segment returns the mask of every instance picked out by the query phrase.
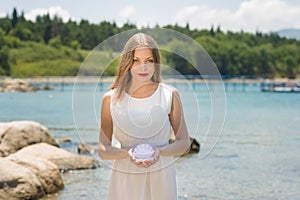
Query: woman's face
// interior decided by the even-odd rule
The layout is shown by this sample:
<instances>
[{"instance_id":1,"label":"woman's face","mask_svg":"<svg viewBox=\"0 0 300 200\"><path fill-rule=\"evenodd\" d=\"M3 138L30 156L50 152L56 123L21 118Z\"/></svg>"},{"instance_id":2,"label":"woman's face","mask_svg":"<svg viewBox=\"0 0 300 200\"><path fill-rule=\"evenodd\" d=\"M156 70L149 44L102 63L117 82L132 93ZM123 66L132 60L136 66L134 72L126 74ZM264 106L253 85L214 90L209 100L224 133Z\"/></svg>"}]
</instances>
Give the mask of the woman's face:
<instances>
[{"instance_id":1,"label":"woman's face","mask_svg":"<svg viewBox=\"0 0 300 200\"><path fill-rule=\"evenodd\" d=\"M149 82L151 79L155 71L155 65L154 60L151 49L148 47L139 47L135 49L135 51L133 59L133 63L131 67L131 71L132 79L139 82Z\"/></svg>"}]
</instances>

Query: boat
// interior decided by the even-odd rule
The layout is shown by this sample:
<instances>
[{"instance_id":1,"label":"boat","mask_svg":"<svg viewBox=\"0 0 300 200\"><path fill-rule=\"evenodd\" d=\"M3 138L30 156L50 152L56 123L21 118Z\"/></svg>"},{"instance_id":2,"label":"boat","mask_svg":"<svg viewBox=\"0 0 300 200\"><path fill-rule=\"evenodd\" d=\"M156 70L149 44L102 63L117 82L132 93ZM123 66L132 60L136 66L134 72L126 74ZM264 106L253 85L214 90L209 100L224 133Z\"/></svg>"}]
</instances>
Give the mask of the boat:
<instances>
[{"instance_id":1,"label":"boat","mask_svg":"<svg viewBox=\"0 0 300 200\"><path fill-rule=\"evenodd\" d=\"M276 82L274 83L262 83L261 87L261 91L266 92L300 92L300 85L296 83L277 82Z\"/></svg>"}]
</instances>

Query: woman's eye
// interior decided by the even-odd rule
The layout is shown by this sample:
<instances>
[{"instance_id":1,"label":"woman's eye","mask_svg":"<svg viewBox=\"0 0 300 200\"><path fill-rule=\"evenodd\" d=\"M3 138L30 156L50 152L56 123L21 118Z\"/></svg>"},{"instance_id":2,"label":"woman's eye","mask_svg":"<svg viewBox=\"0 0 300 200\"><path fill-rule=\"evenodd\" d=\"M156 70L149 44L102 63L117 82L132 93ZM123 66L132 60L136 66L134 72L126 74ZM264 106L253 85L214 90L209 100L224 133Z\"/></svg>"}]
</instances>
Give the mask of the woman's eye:
<instances>
[{"instance_id":1,"label":"woman's eye","mask_svg":"<svg viewBox=\"0 0 300 200\"><path fill-rule=\"evenodd\" d=\"M133 59L133 62L138 62L138 60L137 59Z\"/></svg>"},{"instance_id":2,"label":"woman's eye","mask_svg":"<svg viewBox=\"0 0 300 200\"><path fill-rule=\"evenodd\" d=\"M151 59L149 60L147 60L146 63L153 63L155 61Z\"/></svg>"}]
</instances>

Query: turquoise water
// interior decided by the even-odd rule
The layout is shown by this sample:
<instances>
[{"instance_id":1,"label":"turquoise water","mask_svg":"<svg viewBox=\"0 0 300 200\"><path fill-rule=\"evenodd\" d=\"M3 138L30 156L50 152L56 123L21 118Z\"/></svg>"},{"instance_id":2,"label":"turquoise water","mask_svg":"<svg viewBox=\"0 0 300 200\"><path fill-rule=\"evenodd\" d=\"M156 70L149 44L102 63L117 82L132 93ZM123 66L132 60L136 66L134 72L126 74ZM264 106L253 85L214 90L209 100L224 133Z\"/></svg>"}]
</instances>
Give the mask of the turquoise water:
<instances>
[{"instance_id":1,"label":"turquoise water","mask_svg":"<svg viewBox=\"0 0 300 200\"><path fill-rule=\"evenodd\" d=\"M204 159L200 159L197 154L190 155L183 157L176 162L179 195L179 199L299 199L300 193L300 94L292 93L268 93L260 92L259 84L247 84L244 92L241 84L226 85L226 116L222 134L217 144L211 153ZM62 148L76 153L78 144L82 142L97 144L98 127L92 126L89 119L81 118L81 123L85 126L80 126L78 131L75 126L72 109L72 99L73 85L65 85L62 92L59 84L55 86L55 91L39 91L35 93L0 93L0 121L23 120L32 120L37 121L49 128L50 132L57 138L68 137L72 139L72 144L62 144ZM88 170L74 171L63 174L65 189L57 194L48 196L44 199L61 199L65 200L82 199L104 199L108 187L110 168L105 166L94 170ZM190 131L199 141L203 141L206 132L210 124L212 108L208 91L205 84L198 83L193 85L193 89L185 84L172 84L179 89L184 108L185 114ZM101 97L108 84L105 84L96 88L94 109L96 120L99 120L99 113ZM82 86L80 90L75 92L84 97L90 93L91 86L87 84ZM84 111L84 101L82 107Z\"/></svg>"}]
</instances>

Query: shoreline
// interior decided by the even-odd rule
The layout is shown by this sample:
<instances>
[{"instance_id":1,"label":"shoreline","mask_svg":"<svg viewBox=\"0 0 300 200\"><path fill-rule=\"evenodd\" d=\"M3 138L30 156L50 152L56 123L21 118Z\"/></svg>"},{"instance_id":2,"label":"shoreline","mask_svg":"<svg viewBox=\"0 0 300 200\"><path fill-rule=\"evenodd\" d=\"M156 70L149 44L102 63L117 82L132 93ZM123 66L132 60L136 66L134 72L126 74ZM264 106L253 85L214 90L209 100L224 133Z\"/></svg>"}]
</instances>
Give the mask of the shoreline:
<instances>
[{"instance_id":1,"label":"shoreline","mask_svg":"<svg viewBox=\"0 0 300 200\"><path fill-rule=\"evenodd\" d=\"M96 76L62 76L60 77L36 77L22 78L4 77L0 77L0 84L4 84L5 82L10 80L17 79L23 80L29 83L85 83L111 83L115 80L115 76L100 77ZM175 83L181 83L188 82L197 83L216 82L220 82L220 80L225 83L260 83L264 82L266 83L275 82L296 83L300 83L300 79L278 78L274 78L274 79L258 77L256 78L244 78L242 75L240 78L236 77L223 79L201 79L197 78L193 79L187 79L172 77L173 76L167 77L167 76L162 78L164 82Z\"/></svg>"}]
</instances>

